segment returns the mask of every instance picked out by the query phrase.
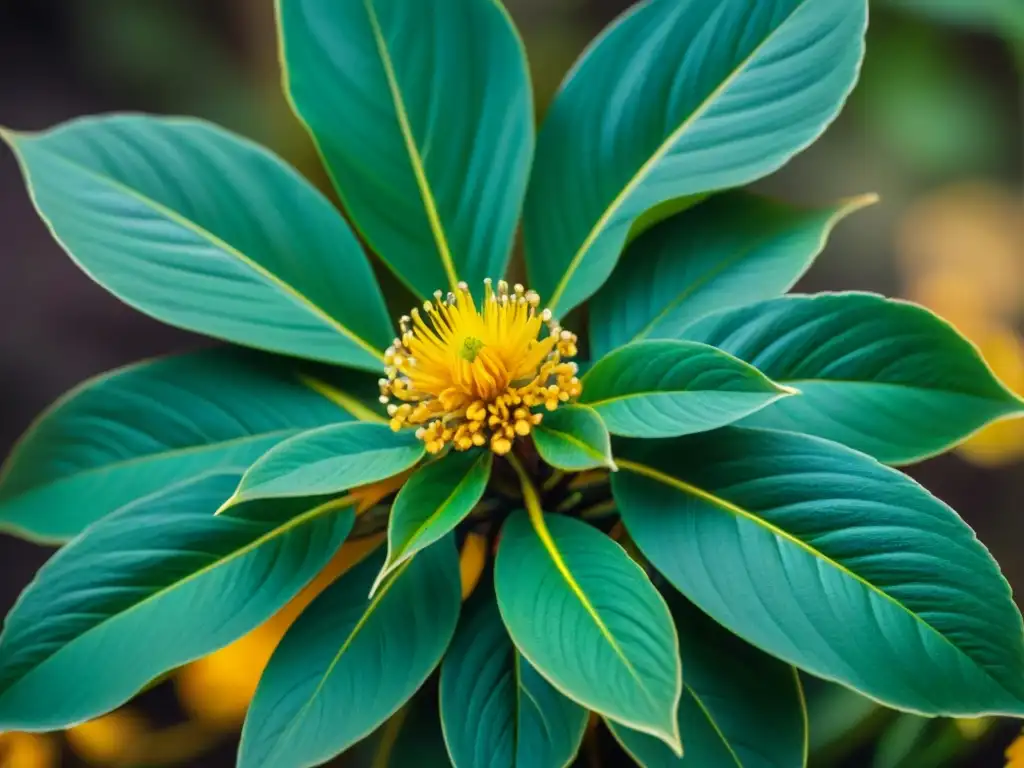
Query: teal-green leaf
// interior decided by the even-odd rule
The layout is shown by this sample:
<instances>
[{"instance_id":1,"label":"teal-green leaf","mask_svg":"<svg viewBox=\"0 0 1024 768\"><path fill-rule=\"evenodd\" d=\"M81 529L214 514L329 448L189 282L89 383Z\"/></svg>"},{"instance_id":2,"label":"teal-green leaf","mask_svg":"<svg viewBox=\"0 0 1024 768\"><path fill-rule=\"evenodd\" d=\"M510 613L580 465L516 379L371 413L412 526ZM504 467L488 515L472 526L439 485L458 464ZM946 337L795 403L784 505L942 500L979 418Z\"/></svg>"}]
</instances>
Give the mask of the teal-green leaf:
<instances>
[{"instance_id":1,"label":"teal-green leaf","mask_svg":"<svg viewBox=\"0 0 1024 768\"><path fill-rule=\"evenodd\" d=\"M495 567L496 594L502 618L520 654L560 692L596 712L665 741L676 752L682 751L676 715L682 687L677 634L666 605L641 568L611 539L581 521L561 515L544 515L535 528L526 512L516 512L503 526Z\"/></svg>"},{"instance_id":2,"label":"teal-green leaf","mask_svg":"<svg viewBox=\"0 0 1024 768\"><path fill-rule=\"evenodd\" d=\"M597 362L583 378L583 391L579 401L596 411L612 434L653 438L676 436L715 429L739 420L792 393L776 384L755 368L732 356L710 346L685 341L653 340L633 343L614 351Z\"/></svg>"},{"instance_id":3,"label":"teal-green leaf","mask_svg":"<svg viewBox=\"0 0 1024 768\"><path fill-rule=\"evenodd\" d=\"M501 619L492 585L479 586L465 609L454 639L441 666L440 693L442 723L449 752L456 768L566 768L576 756L588 721L587 711L552 687L516 650Z\"/></svg>"},{"instance_id":4,"label":"teal-green leaf","mask_svg":"<svg viewBox=\"0 0 1024 768\"><path fill-rule=\"evenodd\" d=\"M586 405L566 405L545 414L541 423L534 428L533 435L538 453L547 464L566 471L575 472L598 468L615 468L611 453L611 443L608 429L596 411Z\"/></svg>"},{"instance_id":5,"label":"teal-green leaf","mask_svg":"<svg viewBox=\"0 0 1024 768\"><path fill-rule=\"evenodd\" d=\"M0 730L52 730L76 724L116 708L162 673L221 648L270 618L326 565L349 533L354 517L344 502L293 500L249 505L238 514L213 515L216 509L235 489L238 474L212 473L141 500L101 520L57 553L40 571L7 618L0 640Z\"/></svg>"},{"instance_id":6,"label":"teal-green leaf","mask_svg":"<svg viewBox=\"0 0 1024 768\"><path fill-rule=\"evenodd\" d=\"M838 222L877 199L869 195L821 208L798 207L742 191L721 194L654 227L629 246L613 275L592 300L590 315L590 354L596 359L629 342L644 339L682 338L682 330L704 315L782 295L798 281L824 247L829 234Z\"/></svg>"},{"instance_id":7,"label":"teal-green leaf","mask_svg":"<svg viewBox=\"0 0 1024 768\"><path fill-rule=\"evenodd\" d=\"M633 6L596 40L568 75L542 126L524 211L525 244L531 287L539 292L557 316L563 316L594 293L610 275L634 222L650 208L669 200L740 186L771 173L818 137L839 110L856 79L863 54L867 0L652 0Z\"/></svg>"},{"instance_id":8,"label":"teal-green leaf","mask_svg":"<svg viewBox=\"0 0 1024 768\"><path fill-rule=\"evenodd\" d=\"M341 198L364 237L401 280L423 298L465 279L476 292L485 277L503 277L522 203L534 142L533 105L524 51L507 13L497 0L345 0L278 0L286 92L318 145Z\"/></svg>"},{"instance_id":9,"label":"teal-green leaf","mask_svg":"<svg viewBox=\"0 0 1024 768\"><path fill-rule=\"evenodd\" d=\"M685 337L715 345L756 366L774 381L797 388L801 395L781 401L746 420L743 425L803 432L831 439L892 464L904 464L941 453L994 420L1024 411L1024 403L997 380L975 347L946 322L924 308L870 294L844 293L784 297L706 317L685 331Z\"/></svg>"},{"instance_id":10,"label":"teal-green leaf","mask_svg":"<svg viewBox=\"0 0 1024 768\"><path fill-rule=\"evenodd\" d=\"M244 475L231 504L239 504L258 498L311 496L335 493L392 477L414 466L425 454L423 443L409 430L394 433L387 424L352 422L309 430L280 443L255 462Z\"/></svg>"},{"instance_id":11,"label":"teal-green leaf","mask_svg":"<svg viewBox=\"0 0 1024 768\"><path fill-rule=\"evenodd\" d=\"M442 733L436 689L429 681L412 699L368 737L361 741L345 754L344 760L347 765L372 768L452 768Z\"/></svg>"},{"instance_id":12,"label":"teal-green leaf","mask_svg":"<svg viewBox=\"0 0 1024 768\"><path fill-rule=\"evenodd\" d=\"M81 119L40 134L3 134L19 159L37 209L75 262L89 275L129 305L166 323L248 346L375 371L383 368L382 351L394 337L389 318L368 262L351 230L326 198L278 158L253 143L201 121L128 115Z\"/></svg>"},{"instance_id":13,"label":"teal-green leaf","mask_svg":"<svg viewBox=\"0 0 1024 768\"><path fill-rule=\"evenodd\" d=\"M453 452L420 468L409 478L396 497L389 520L387 558L374 586L374 592L388 575L415 554L450 533L473 509L482 498L490 477L493 455L489 450L477 449L464 452Z\"/></svg>"},{"instance_id":14,"label":"teal-green leaf","mask_svg":"<svg viewBox=\"0 0 1024 768\"><path fill-rule=\"evenodd\" d=\"M642 552L669 581L717 621L764 650L815 675L843 683L891 707L933 715L973 716L985 713L1024 714L1024 627L1008 586L991 556L957 514L904 475L839 444L801 434L732 427L668 442L623 441L615 446L620 472L612 477L613 492L628 532Z\"/></svg>"},{"instance_id":15,"label":"teal-green leaf","mask_svg":"<svg viewBox=\"0 0 1024 768\"><path fill-rule=\"evenodd\" d=\"M198 474L221 467L247 467L275 444L306 429L351 420L351 415L304 384L281 361L236 349L217 349L145 362L99 376L70 391L40 416L12 451L0 475L0 528L37 539L60 542L81 532L87 525L130 502Z\"/></svg>"},{"instance_id":16,"label":"teal-green leaf","mask_svg":"<svg viewBox=\"0 0 1024 768\"><path fill-rule=\"evenodd\" d=\"M243 729L239 768L296 768L319 765L371 733L414 694L439 662L454 633L460 611L461 597L458 553L450 536L417 554L398 569L371 600L367 595L383 563L384 552L380 550L348 572L318 597L289 630L272 656L258 687Z\"/></svg>"},{"instance_id":17,"label":"teal-green leaf","mask_svg":"<svg viewBox=\"0 0 1024 768\"><path fill-rule=\"evenodd\" d=\"M807 760L808 729L807 712L797 672L794 668L756 649L716 623L687 601L677 597L669 600L679 633L682 662L687 672L679 713L679 726L684 738L684 755L679 759L660 741L612 722L607 723L613 734L638 763L648 768L803 768Z\"/></svg>"}]
</instances>

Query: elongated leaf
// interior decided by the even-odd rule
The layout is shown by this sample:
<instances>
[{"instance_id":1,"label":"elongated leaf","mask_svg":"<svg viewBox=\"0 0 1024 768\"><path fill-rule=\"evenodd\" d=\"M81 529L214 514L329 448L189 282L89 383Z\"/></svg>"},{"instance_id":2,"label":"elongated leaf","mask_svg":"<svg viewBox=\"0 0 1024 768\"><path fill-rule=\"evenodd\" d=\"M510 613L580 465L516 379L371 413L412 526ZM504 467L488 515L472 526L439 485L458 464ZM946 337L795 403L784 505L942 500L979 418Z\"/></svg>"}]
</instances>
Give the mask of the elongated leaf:
<instances>
[{"instance_id":1,"label":"elongated leaf","mask_svg":"<svg viewBox=\"0 0 1024 768\"><path fill-rule=\"evenodd\" d=\"M822 250L833 227L846 216L875 201L875 196L866 196L823 208L800 208L738 190L718 196L658 225L630 246L609 282L597 293L591 305L590 352L596 359L623 345L641 339L682 338L682 330L702 316L784 294L797 282Z\"/></svg>"},{"instance_id":2,"label":"elongated leaf","mask_svg":"<svg viewBox=\"0 0 1024 768\"><path fill-rule=\"evenodd\" d=\"M498 0L345 0L278 0L286 90L317 143L340 195L364 237L407 285L422 298L465 279L476 291L484 277L503 277L522 203L534 143L533 108L524 53L513 26Z\"/></svg>"},{"instance_id":3,"label":"elongated leaf","mask_svg":"<svg viewBox=\"0 0 1024 768\"><path fill-rule=\"evenodd\" d=\"M41 570L8 616L0 640L0 730L52 730L76 724L117 707L160 674L225 646L271 617L328 563L351 529L354 514L340 502L302 500L248 505L240 516L212 514L237 485L238 474L216 472L139 501L98 522L54 556Z\"/></svg>"},{"instance_id":4,"label":"elongated leaf","mask_svg":"<svg viewBox=\"0 0 1024 768\"><path fill-rule=\"evenodd\" d=\"M492 585L479 588L466 608L451 646L441 667L441 715L448 749L456 768L565 768L576 757L588 719L587 711L557 691L516 650L501 619Z\"/></svg>"},{"instance_id":5,"label":"elongated leaf","mask_svg":"<svg viewBox=\"0 0 1024 768\"><path fill-rule=\"evenodd\" d=\"M415 465L426 454L422 443L411 431L393 432L386 424L364 423L345 423L307 431L279 444L254 463L245 474L231 503L238 504L259 498L309 496L337 493L354 487L379 481L398 474Z\"/></svg>"},{"instance_id":6,"label":"elongated leaf","mask_svg":"<svg viewBox=\"0 0 1024 768\"><path fill-rule=\"evenodd\" d=\"M611 722L609 726L615 736L640 765L650 768L686 767L747 768L803 768L807 759L808 722L806 708L796 670L751 646L717 624L687 601L678 598L670 602L679 633L682 662L688 673L679 712L679 728L684 737L685 754L680 759L659 741Z\"/></svg>"},{"instance_id":7,"label":"elongated leaf","mask_svg":"<svg viewBox=\"0 0 1024 768\"><path fill-rule=\"evenodd\" d=\"M382 350L392 338L388 316L368 263L350 229L325 198L280 160L256 145L201 121L131 116L82 119L41 134L3 134L17 154L37 208L76 263L93 278L132 307L170 324L249 346L371 370L382 369Z\"/></svg>"},{"instance_id":8,"label":"elongated leaf","mask_svg":"<svg viewBox=\"0 0 1024 768\"><path fill-rule=\"evenodd\" d=\"M600 360L583 378L583 392L579 400L595 410L612 434L648 438L676 436L714 429L739 420L793 392L774 383L757 369L726 353L707 345L680 341L660 340L637 342L618 349Z\"/></svg>"},{"instance_id":9,"label":"elongated leaf","mask_svg":"<svg viewBox=\"0 0 1024 768\"><path fill-rule=\"evenodd\" d=\"M238 350L220 349L144 362L97 377L69 392L39 418L13 450L0 475L0 527L34 538L57 542L72 537L94 521L136 499L218 467L246 467L275 444L306 429L351 420L351 415L308 387L278 361Z\"/></svg>"},{"instance_id":10,"label":"elongated leaf","mask_svg":"<svg viewBox=\"0 0 1024 768\"><path fill-rule=\"evenodd\" d=\"M686 337L718 346L756 366L775 381L797 388L802 395L779 402L746 420L745 425L805 432L840 442L891 464L909 463L945 451L995 419L1024 412L1024 402L998 382L977 351L949 325L924 308L870 294L848 293L780 298L704 318L685 332Z\"/></svg>"},{"instance_id":11,"label":"elongated leaf","mask_svg":"<svg viewBox=\"0 0 1024 768\"><path fill-rule=\"evenodd\" d=\"M389 574L418 552L451 532L472 510L481 499L489 481L493 454L485 449L466 452L454 452L421 468L411 476L396 497L389 520L387 558L374 586L374 592Z\"/></svg>"},{"instance_id":12,"label":"elongated leaf","mask_svg":"<svg viewBox=\"0 0 1024 768\"><path fill-rule=\"evenodd\" d=\"M551 466L568 471L580 471L602 467L614 469L609 433L602 419L592 408L581 405L561 406L556 411L545 414L542 422L533 431L534 441L541 458Z\"/></svg>"},{"instance_id":13,"label":"elongated leaf","mask_svg":"<svg viewBox=\"0 0 1024 768\"><path fill-rule=\"evenodd\" d=\"M366 559L320 595L289 630L272 657L255 694L243 732L239 768L296 768L321 764L372 732L411 697L439 662L454 633L461 605L458 554L450 536L423 551L400 568L371 601L367 596L384 559L383 551Z\"/></svg>"},{"instance_id":14,"label":"elongated leaf","mask_svg":"<svg viewBox=\"0 0 1024 768\"><path fill-rule=\"evenodd\" d=\"M855 81L862 56L867 0L651 0L632 7L596 41L569 74L542 127L524 213L526 251L531 284L561 316L593 294L610 275L634 222L649 209L668 200L739 186L772 172L813 141L834 117Z\"/></svg>"},{"instance_id":15,"label":"elongated leaf","mask_svg":"<svg viewBox=\"0 0 1024 768\"><path fill-rule=\"evenodd\" d=\"M613 540L583 522L560 515L546 515L533 525L526 512L517 512L503 526L495 569L496 591L502 618L520 654L558 690L591 710L667 742L676 753L682 751L676 715L682 688L677 634L665 604L644 573Z\"/></svg>"},{"instance_id":16,"label":"elongated leaf","mask_svg":"<svg viewBox=\"0 0 1024 768\"><path fill-rule=\"evenodd\" d=\"M935 715L971 716L987 712L1024 713L1024 627L995 562L955 513L908 478L855 451L821 439L798 434L733 428L665 443L626 441L615 447L620 472L612 478L613 491L629 533L648 559L684 594L723 625L768 652L823 678L840 681L890 706Z\"/></svg>"}]
</instances>

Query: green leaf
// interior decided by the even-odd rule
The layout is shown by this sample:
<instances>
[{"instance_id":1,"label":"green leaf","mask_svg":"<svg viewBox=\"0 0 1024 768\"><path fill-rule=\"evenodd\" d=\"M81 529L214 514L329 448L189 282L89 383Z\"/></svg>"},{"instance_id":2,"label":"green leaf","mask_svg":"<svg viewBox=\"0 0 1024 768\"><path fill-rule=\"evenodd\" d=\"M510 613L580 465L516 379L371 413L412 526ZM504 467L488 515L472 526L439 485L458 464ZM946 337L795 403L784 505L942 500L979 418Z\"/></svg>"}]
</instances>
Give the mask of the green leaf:
<instances>
[{"instance_id":1,"label":"green leaf","mask_svg":"<svg viewBox=\"0 0 1024 768\"><path fill-rule=\"evenodd\" d=\"M958 515L910 479L868 457L834 443L800 434L734 427L668 442L625 441L615 446L620 472L612 477L613 492L628 531L641 551L679 590L720 623L762 649L817 676L841 682L889 706L930 715L974 716L983 713L1024 714L1024 625L995 562Z\"/></svg>"},{"instance_id":2,"label":"green leaf","mask_svg":"<svg viewBox=\"0 0 1024 768\"><path fill-rule=\"evenodd\" d=\"M892 713L875 702L848 688L815 678L804 678L802 682L806 687L805 691L810 717L809 748L816 764L830 765L838 761L839 757L864 742L874 738L877 732Z\"/></svg>"},{"instance_id":3,"label":"green leaf","mask_svg":"<svg viewBox=\"0 0 1024 768\"><path fill-rule=\"evenodd\" d=\"M57 553L40 571L8 616L0 640L0 730L56 730L98 716L124 703L158 675L224 647L270 618L326 565L350 532L354 517L346 501L303 500L249 505L238 514L213 515L237 484L238 473L212 473L139 501L99 521Z\"/></svg>"},{"instance_id":4,"label":"green leaf","mask_svg":"<svg viewBox=\"0 0 1024 768\"><path fill-rule=\"evenodd\" d=\"M361 741L347 753L344 759L346 764L374 768L451 768L452 764L449 758L442 733L437 698L437 690L429 682L403 707L376 730L372 735Z\"/></svg>"},{"instance_id":5,"label":"green leaf","mask_svg":"<svg viewBox=\"0 0 1024 768\"><path fill-rule=\"evenodd\" d=\"M808 721L805 703L796 670L746 643L714 622L689 602L677 598L670 601L680 639L681 658L687 676L679 711L679 728L685 738L683 758L676 757L661 741L611 722L609 726L616 738L636 761L647 768L682 766L728 768L803 768L807 760Z\"/></svg>"},{"instance_id":6,"label":"green leaf","mask_svg":"<svg viewBox=\"0 0 1024 768\"><path fill-rule=\"evenodd\" d=\"M476 292L485 277L503 277L522 204L534 143L533 105L524 51L507 13L497 0L434 0L425 3L402 0L277 0L286 92L318 145L341 198L365 238L399 278L423 298L465 279Z\"/></svg>"},{"instance_id":7,"label":"green leaf","mask_svg":"<svg viewBox=\"0 0 1024 768\"><path fill-rule=\"evenodd\" d=\"M596 410L612 434L652 438L676 436L715 429L743 418L793 392L776 384L755 368L728 354L707 345L681 341L660 340L636 342L614 351L597 362L583 378L583 391L579 401Z\"/></svg>"},{"instance_id":8,"label":"green leaf","mask_svg":"<svg viewBox=\"0 0 1024 768\"><path fill-rule=\"evenodd\" d=\"M542 422L533 429L535 446L542 459L551 466L572 472L604 467L615 470L609 433L602 419L592 408L582 405L569 405L545 414Z\"/></svg>"},{"instance_id":9,"label":"green leaf","mask_svg":"<svg viewBox=\"0 0 1024 768\"><path fill-rule=\"evenodd\" d=\"M463 452L453 452L420 468L409 478L396 497L389 520L387 557L373 588L374 593L388 575L418 552L450 533L472 510L482 498L490 477L493 454L485 449Z\"/></svg>"},{"instance_id":10,"label":"green leaf","mask_svg":"<svg viewBox=\"0 0 1024 768\"><path fill-rule=\"evenodd\" d=\"M351 231L327 199L278 158L256 145L202 121L132 116L80 119L42 134L3 134L17 155L37 208L74 261L89 275L129 305L166 323L248 346L375 371L384 368L381 351L394 337L384 303L367 261Z\"/></svg>"},{"instance_id":11,"label":"green leaf","mask_svg":"<svg viewBox=\"0 0 1024 768\"><path fill-rule=\"evenodd\" d=\"M623 345L635 340L681 338L683 329L704 315L782 295L804 274L824 247L830 231L845 217L878 199L871 194L820 209L801 208L737 190L720 195L654 227L630 246L609 282L593 298L590 315L590 352L596 359Z\"/></svg>"},{"instance_id":12,"label":"green leaf","mask_svg":"<svg viewBox=\"0 0 1024 768\"><path fill-rule=\"evenodd\" d=\"M120 369L89 380L62 397L36 420L9 456L0 475L0 528L45 541L63 541L79 533L89 524L132 501L206 471L226 467L244 469L275 444L306 429L352 419L349 414L301 382L282 362L240 350L218 349L150 361Z\"/></svg>"},{"instance_id":13,"label":"green leaf","mask_svg":"<svg viewBox=\"0 0 1024 768\"><path fill-rule=\"evenodd\" d=\"M573 761L580 746L588 720L587 711L557 691L517 652L501 619L492 587L480 585L468 603L451 646L441 666L440 696L442 721L448 749L456 768L565 768Z\"/></svg>"},{"instance_id":14,"label":"green leaf","mask_svg":"<svg viewBox=\"0 0 1024 768\"><path fill-rule=\"evenodd\" d=\"M411 431L393 432L388 425L371 423L347 423L310 430L280 443L264 455L249 468L229 504L234 505L260 498L308 496L331 494L392 477L414 466L425 454L423 443Z\"/></svg>"},{"instance_id":15,"label":"green leaf","mask_svg":"<svg viewBox=\"0 0 1024 768\"><path fill-rule=\"evenodd\" d=\"M992 421L1013 414L1024 413L1024 403L997 380L976 349L950 325L922 307L869 294L847 293L779 298L705 318L686 330L686 337L722 348L755 366L778 383L798 388L800 396L781 401L746 420L743 425L803 432L831 439L895 465L912 462L943 452Z\"/></svg>"},{"instance_id":16,"label":"green leaf","mask_svg":"<svg viewBox=\"0 0 1024 768\"><path fill-rule=\"evenodd\" d=\"M256 692L243 730L239 768L296 768L321 764L372 732L416 692L440 660L456 629L461 601L458 553L450 536L407 561L371 600L366 597L383 562L384 552L379 550L339 579L307 608L276 648Z\"/></svg>"},{"instance_id":17,"label":"green leaf","mask_svg":"<svg viewBox=\"0 0 1024 768\"><path fill-rule=\"evenodd\" d=\"M581 521L560 515L541 515L539 511L530 518L526 512L516 512L503 526L495 567L496 591L502 618L519 652L555 688L587 708L666 742L675 752L682 752L676 714L682 687L677 635L667 607L640 567L613 540Z\"/></svg>"},{"instance_id":18,"label":"green leaf","mask_svg":"<svg viewBox=\"0 0 1024 768\"><path fill-rule=\"evenodd\" d=\"M524 230L530 283L561 317L593 294L609 277L636 219L665 201L740 186L771 173L816 139L835 116L854 84L863 54L867 0L720 0L653 0L633 6L599 37L567 77L542 126L524 212Z\"/></svg>"}]
</instances>

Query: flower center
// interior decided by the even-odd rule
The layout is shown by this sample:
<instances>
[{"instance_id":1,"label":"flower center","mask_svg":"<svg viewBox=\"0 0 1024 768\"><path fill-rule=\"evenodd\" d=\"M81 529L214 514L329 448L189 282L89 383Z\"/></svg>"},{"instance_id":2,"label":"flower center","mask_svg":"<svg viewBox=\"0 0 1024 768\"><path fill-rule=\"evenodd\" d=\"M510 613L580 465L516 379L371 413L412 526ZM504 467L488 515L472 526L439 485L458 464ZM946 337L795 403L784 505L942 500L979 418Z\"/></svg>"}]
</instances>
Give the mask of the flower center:
<instances>
[{"instance_id":1,"label":"flower center","mask_svg":"<svg viewBox=\"0 0 1024 768\"><path fill-rule=\"evenodd\" d=\"M479 309L464 282L446 296L437 290L432 301L424 302L422 313L416 309L400 319L401 334L385 353L387 378L380 379L381 401L387 404L393 430L414 426L430 453L437 453L449 445L460 451L487 444L499 456L509 451L516 436L526 437L544 416L540 409L553 410L581 393L576 364L564 360L577 355L576 335L562 329L546 309L538 313L539 295L516 284L512 289L502 280L494 291L490 280L485 280L485 297Z\"/></svg>"}]
</instances>

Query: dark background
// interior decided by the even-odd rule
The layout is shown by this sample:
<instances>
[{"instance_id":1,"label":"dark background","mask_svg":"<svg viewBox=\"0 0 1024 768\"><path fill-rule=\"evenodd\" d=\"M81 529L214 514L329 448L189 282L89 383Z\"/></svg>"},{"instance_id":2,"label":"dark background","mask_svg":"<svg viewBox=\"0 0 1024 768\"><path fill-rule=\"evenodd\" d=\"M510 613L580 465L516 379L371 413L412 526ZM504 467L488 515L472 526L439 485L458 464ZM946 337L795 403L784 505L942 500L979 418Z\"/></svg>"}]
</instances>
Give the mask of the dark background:
<instances>
[{"instance_id":1,"label":"dark background","mask_svg":"<svg viewBox=\"0 0 1024 768\"><path fill-rule=\"evenodd\" d=\"M996 327L1010 337L1020 331L1022 302L1016 294L969 306L967 287L956 278L983 268L993 249L1007 252L1011 263L992 266L1002 283L1024 285L1024 86L1024 23L1020 14L986 17L986 0L894 0L874 3L865 76L848 109L824 139L761 187L796 202L820 203L869 191L881 193L882 203L842 224L802 289L869 289L926 301L964 326ZM21 130L41 129L79 115L116 110L190 114L208 118L267 144L320 184L324 181L309 143L288 112L280 94L271 0L0 0L0 124ZM39 411L70 386L107 369L150 356L197 347L205 341L163 326L123 306L79 272L54 243L32 209L11 152L0 147L0 458ZM1022 503L1024 426L1015 425L994 436L984 458L947 456L911 469L912 474L964 515L991 549L1019 593L1024 586ZM529 48L541 108L582 45L629 3L624 0L506 0ZM0 536L0 612L4 614L49 551ZM999 755L1017 726L1001 725L963 765L1001 765ZM942 291L924 279L933 272L928 242L942 246L934 258L959 263L942 267L955 289ZM159 718L174 719L173 699L167 691L150 693L150 710ZM231 749L227 747L189 765L231 766ZM949 210L965 221L948 238ZM849 764L865 765L862 751Z\"/></svg>"}]
</instances>

